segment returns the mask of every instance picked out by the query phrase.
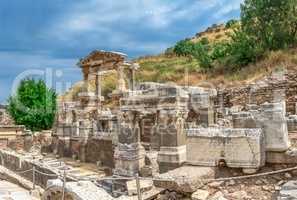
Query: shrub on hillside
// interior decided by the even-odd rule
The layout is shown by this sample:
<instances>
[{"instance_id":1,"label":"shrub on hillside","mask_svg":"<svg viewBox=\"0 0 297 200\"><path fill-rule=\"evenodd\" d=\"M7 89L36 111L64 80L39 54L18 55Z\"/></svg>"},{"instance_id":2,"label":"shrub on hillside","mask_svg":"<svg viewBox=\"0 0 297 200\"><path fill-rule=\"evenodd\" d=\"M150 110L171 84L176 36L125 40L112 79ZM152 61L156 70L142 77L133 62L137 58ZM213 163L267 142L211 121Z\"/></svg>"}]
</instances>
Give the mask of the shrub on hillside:
<instances>
[{"instance_id":1,"label":"shrub on hillside","mask_svg":"<svg viewBox=\"0 0 297 200\"><path fill-rule=\"evenodd\" d=\"M235 26L239 23L238 20L232 19L230 20L226 23L225 27L229 29L231 28L235 28Z\"/></svg>"},{"instance_id":2,"label":"shrub on hillside","mask_svg":"<svg viewBox=\"0 0 297 200\"><path fill-rule=\"evenodd\" d=\"M228 57L230 46L230 42L226 41L222 41L220 42L214 43L212 47L211 58L214 60L220 60L226 57L227 55Z\"/></svg>"},{"instance_id":3,"label":"shrub on hillside","mask_svg":"<svg viewBox=\"0 0 297 200\"><path fill-rule=\"evenodd\" d=\"M177 43L174 47L173 51L175 51L173 52L179 56L188 56L193 55L194 48L194 44L191 40L187 39L186 40L182 40L178 42Z\"/></svg>"},{"instance_id":4,"label":"shrub on hillside","mask_svg":"<svg viewBox=\"0 0 297 200\"><path fill-rule=\"evenodd\" d=\"M252 62L254 62L260 57L263 55L264 51L259 44L256 43L253 38L250 37L244 32L240 30L236 30L232 35L231 33L231 39L232 39L230 44L228 47L227 51L229 55L227 57L228 63L226 64L236 67L241 67L246 65Z\"/></svg>"},{"instance_id":5,"label":"shrub on hillside","mask_svg":"<svg viewBox=\"0 0 297 200\"><path fill-rule=\"evenodd\" d=\"M201 41L194 44L193 58L194 57L199 63L200 67L206 70L210 69L212 66L212 59L210 55L209 54L210 49L209 45L204 45L206 44Z\"/></svg>"}]
</instances>

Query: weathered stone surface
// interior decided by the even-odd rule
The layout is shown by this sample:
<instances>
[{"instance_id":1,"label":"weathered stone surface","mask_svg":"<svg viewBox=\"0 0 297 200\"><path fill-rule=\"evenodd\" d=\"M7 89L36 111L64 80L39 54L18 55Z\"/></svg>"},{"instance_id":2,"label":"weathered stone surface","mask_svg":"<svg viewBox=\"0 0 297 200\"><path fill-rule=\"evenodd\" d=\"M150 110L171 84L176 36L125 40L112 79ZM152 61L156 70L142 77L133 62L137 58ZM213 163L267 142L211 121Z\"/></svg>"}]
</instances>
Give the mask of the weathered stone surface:
<instances>
[{"instance_id":1,"label":"weathered stone surface","mask_svg":"<svg viewBox=\"0 0 297 200\"><path fill-rule=\"evenodd\" d=\"M297 115L289 115L287 118L287 123L289 133L291 131L296 131L297 129Z\"/></svg>"},{"instance_id":2,"label":"weathered stone surface","mask_svg":"<svg viewBox=\"0 0 297 200\"><path fill-rule=\"evenodd\" d=\"M266 152L266 161L267 163L282 164L296 164L297 162L297 149L295 148L291 148L293 149L290 149L285 152Z\"/></svg>"},{"instance_id":3,"label":"weathered stone surface","mask_svg":"<svg viewBox=\"0 0 297 200\"><path fill-rule=\"evenodd\" d=\"M237 191L232 193L231 193L227 195L228 197L228 198L236 200L239 200L250 199L250 198L247 193L246 191Z\"/></svg>"},{"instance_id":4,"label":"weathered stone surface","mask_svg":"<svg viewBox=\"0 0 297 200\"><path fill-rule=\"evenodd\" d=\"M112 168L114 167L114 161L112 158L114 154L114 149L113 145L112 140L108 139L98 138L92 137L88 139L86 146L86 161L88 162L95 163L99 161L100 161L103 166L106 166Z\"/></svg>"},{"instance_id":5,"label":"weathered stone surface","mask_svg":"<svg viewBox=\"0 0 297 200\"><path fill-rule=\"evenodd\" d=\"M133 195L137 195L137 185L136 180L131 180L133 181L129 181L126 183L127 187L128 195L132 196ZM153 181L151 180L140 180L140 188L141 192L143 192L151 190L153 187Z\"/></svg>"},{"instance_id":6,"label":"weathered stone surface","mask_svg":"<svg viewBox=\"0 0 297 200\"><path fill-rule=\"evenodd\" d=\"M224 194L220 191L217 192L208 199L210 200L227 200L224 196Z\"/></svg>"},{"instance_id":7,"label":"weathered stone surface","mask_svg":"<svg viewBox=\"0 0 297 200\"><path fill-rule=\"evenodd\" d=\"M288 131L285 116L286 107L285 102L280 102L278 103L265 103L261 105L261 107L263 111L260 115L261 116L257 116L257 119L261 125L265 136L266 150L267 151L285 151L289 148L290 144L288 136Z\"/></svg>"},{"instance_id":8,"label":"weathered stone surface","mask_svg":"<svg viewBox=\"0 0 297 200\"><path fill-rule=\"evenodd\" d=\"M261 105L259 111L252 110L248 112L242 112L233 114L233 121L234 127L239 128L261 128L265 137L265 150L268 151L280 152L285 151L290 147L290 144L288 136L287 119L286 121L285 114L286 106L284 101L274 103L265 103Z\"/></svg>"},{"instance_id":9,"label":"weathered stone surface","mask_svg":"<svg viewBox=\"0 0 297 200\"><path fill-rule=\"evenodd\" d=\"M278 200L290 200L297 199L297 182L295 181L288 181L290 182L285 183L281 188L279 195Z\"/></svg>"},{"instance_id":10,"label":"weathered stone surface","mask_svg":"<svg viewBox=\"0 0 297 200\"><path fill-rule=\"evenodd\" d=\"M236 129L214 128L205 128L207 129L200 128L202 129L190 129L186 131L188 136L187 141L187 162L191 164L209 166L218 166L220 162L225 162L227 166L231 167L240 168L259 168L265 164L265 153L263 135L260 129Z\"/></svg>"},{"instance_id":11,"label":"weathered stone surface","mask_svg":"<svg viewBox=\"0 0 297 200\"><path fill-rule=\"evenodd\" d=\"M78 182L67 182L65 185L65 194L69 199L78 200L110 200L115 199L109 195L106 191L101 188L98 187L91 182L87 181L80 181ZM60 197L61 195L63 184L61 180L57 179L53 180L50 180L47 188L43 195L43 200L50 199L54 199Z\"/></svg>"},{"instance_id":12,"label":"weathered stone surface","mask_svg":"<svg viewBox=\"0 0 297 200\"><path fill-rule=\"evenodd\" d=\"M191 199L194 200L206 200L208 198L209 194L210 193L206 190L202 190L198 189L197 191L192 194Z\"/></svg>"},{"instance_id":13,"label":"weathered stone surface","mask_svg":"<svg viewBox=\"0 0 297 200\"><path fill-rule=\"evenodd\" d=\"M213 168L207 167L182 166L182 167L173 170L168 172L154 177L157 180L154 180L154 186L159 187L184 193L192 193L204 185L205 181L205 179L209 179L214 178L215 173Z\"/></svg>"},{"instance_id":14,"label":"weathered stone surface","mask_svg":"<svg viewBox=\"0 0 297 200\"><path fill-rule=\"evenodd\" d=\"M297 79L295 70L288 71L274 72L270 75L254 83L248 85L240 86L236 86L231 88L219 90L218 93L217 105L224 105L224 107L231 107L235 105L240 105L245 106L249 104L255 104L259 105L268 102L276 102L280 96L286 100L286 111L292 114L296 113L295 108L297 91L297 87L296 81Z\"/></svg>"},{"instance_id":15,"label":"weathered stone surface","mask_svg":"<svg viewBox=\"0 0 297 200\"><path fill-rule=\"evenodd\" d=\"M0 181L0 199L19 200L33 200L33 198L30 194L29 191L26 190L17 185L14 184L6 181Z\"/></svg>"}]
</instances>

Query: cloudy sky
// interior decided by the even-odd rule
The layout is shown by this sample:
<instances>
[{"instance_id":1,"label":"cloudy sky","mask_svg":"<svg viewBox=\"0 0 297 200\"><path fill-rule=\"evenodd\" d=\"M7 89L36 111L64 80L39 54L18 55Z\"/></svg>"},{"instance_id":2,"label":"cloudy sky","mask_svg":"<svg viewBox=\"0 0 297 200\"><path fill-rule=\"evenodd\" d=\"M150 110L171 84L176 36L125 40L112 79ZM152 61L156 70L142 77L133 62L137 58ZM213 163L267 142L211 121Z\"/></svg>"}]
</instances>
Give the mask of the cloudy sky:
<instances>
[{"instance_id":1,"label":"cloudy sky","mask_svg":"<svg viewBox=\"0 0 297 200\"><path fill-rule=\"evenodd\" d=\"M52 86L62 89L81 78L81 74L75 65L78 59L84 56L94 49L121 51L129 55L131 59L141 55L156 54L171 46L178 40L189 37L215 23L221 23L233 18L239 18L239 8L242 0L108 0L1 0L0 5L0 103L4 103L19 80L29 74L35 74L44 75L55 82Z\"/></svg>"}]
</instances>

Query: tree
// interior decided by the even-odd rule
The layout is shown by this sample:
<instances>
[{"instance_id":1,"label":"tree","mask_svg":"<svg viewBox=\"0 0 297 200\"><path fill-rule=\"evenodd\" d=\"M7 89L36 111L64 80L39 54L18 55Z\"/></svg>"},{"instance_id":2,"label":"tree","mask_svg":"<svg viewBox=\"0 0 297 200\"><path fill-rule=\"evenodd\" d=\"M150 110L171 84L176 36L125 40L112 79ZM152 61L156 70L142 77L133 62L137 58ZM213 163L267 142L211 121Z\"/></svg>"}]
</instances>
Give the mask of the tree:
<instances>
[{"instance_id":1,"label":"tree","mask_svg":"<svg viewBox=\"0 0 297 200\"><path fill-rule=\"evenodd\" d=\"M10 97L8 101L8 111L14 120L16 124L21 125L25 125L29 129L33 131L37 131L50 129L54 123L56 110L56 94L53 90L48 88L43 80L27 79L21 81L18 87L15 95Z\"/></svg>"},{"instance_id":2,"label":"tree","mask_svg":"<svg viewBox=\"0 0 297 200\"><path fill-rule=\"evenodd\" d=\"M202 40L194 44L193 55L194 58L198 61L201 68L205 70L208 70L212 68L212 60L210 54L209 56L210 46Z\"/></svg>"},{"instance_id":3,"label":"tree","mask_svg":"<svg viewBox=\"0 0 297 200\"><path fill-rule=\"evenodd\" d=\"M253 39L255 43L259 43L265 49L270 50L274 50L289 47L296 44L297 40L297 0L245 0L241 7L241 21L243 30L249 37Z\"/></svg>"},{"instance_id":4,"label":"tree","mask_svg":"<svg viewBox=\"0 0 297 200\"><path fill-rule=\"evenodd\" d=\"M234 67L232 68L240 67L244 66L252 62L254 62L264 54L264 52L260 45L257 43L243 31L241 29L237 29L230 35L231 39L231 42L226 51L230 56L227 56L227 64L229 64Z\"/></svg>"},{"instance_id":5,"label":"tree","mask_svg":"<svg viewBox=\"0 0 297 200\"><path fill-rule=\"evenodd\" d=\"M189 56L193 54L194 48L194 44L191 40L187 39L183 40L182 40L178 42L177 43L174 47L173 51L179 56Z\"/></svg>"}]
</instances>

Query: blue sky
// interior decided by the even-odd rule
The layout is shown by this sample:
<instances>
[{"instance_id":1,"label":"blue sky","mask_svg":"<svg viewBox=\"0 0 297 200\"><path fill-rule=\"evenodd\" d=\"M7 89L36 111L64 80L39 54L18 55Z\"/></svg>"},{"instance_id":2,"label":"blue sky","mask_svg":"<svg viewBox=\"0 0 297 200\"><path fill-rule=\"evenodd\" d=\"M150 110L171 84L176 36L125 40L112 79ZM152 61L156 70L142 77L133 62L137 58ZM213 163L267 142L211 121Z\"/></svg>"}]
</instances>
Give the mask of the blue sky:
<instances>
[{"instance_id":1,"label":"blue sky","mask_svg":"<svg viewBox=\"0 0 297 200\"><path fill-rule=\"evenodd\" d=\"M0 6L0 103L4 103L11 93L13 86L22 75L34 72L40 73L46 69L52 72L55 81L71 84L81 79L81 74L75 65L78 59L84 56L94 49L121 51L133 58L140 56L160 53L168 47L172 46L176 41L189 37L215 23L221 23L233 18L238 18L240 3L244 0L127 0L123 1L118 0L7 0L1 0Z\"/></svg>"}]
</instances>

